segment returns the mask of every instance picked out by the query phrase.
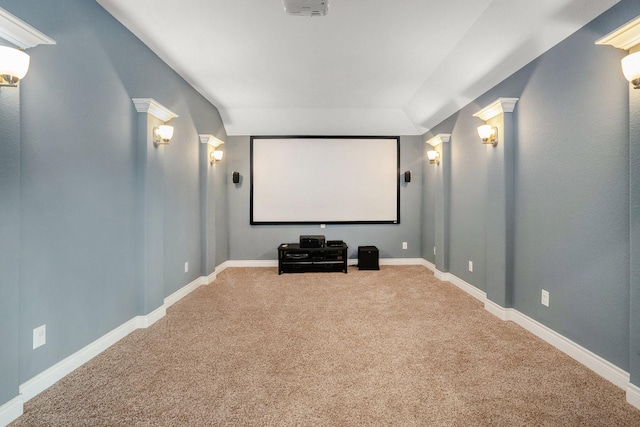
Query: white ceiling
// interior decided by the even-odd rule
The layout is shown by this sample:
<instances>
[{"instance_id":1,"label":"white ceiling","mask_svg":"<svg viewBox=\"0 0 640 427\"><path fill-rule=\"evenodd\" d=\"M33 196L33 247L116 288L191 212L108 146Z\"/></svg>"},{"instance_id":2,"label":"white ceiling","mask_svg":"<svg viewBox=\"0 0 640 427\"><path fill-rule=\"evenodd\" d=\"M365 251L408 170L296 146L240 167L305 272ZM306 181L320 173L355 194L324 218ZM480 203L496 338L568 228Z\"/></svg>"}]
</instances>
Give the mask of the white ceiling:
<instances>
[{"instance_id":1,"label":"white ceiling","mask_svg":"<svg viewBox=\"0 0 640 427\"><path fill-rule=\"evenodd\" d=\"M228 135L420 135L437 124L571 34L620 0L329 0L329 15L315 18L287 16L280 0L96 0L219 109Z\"/></svg>"}]
</instances>

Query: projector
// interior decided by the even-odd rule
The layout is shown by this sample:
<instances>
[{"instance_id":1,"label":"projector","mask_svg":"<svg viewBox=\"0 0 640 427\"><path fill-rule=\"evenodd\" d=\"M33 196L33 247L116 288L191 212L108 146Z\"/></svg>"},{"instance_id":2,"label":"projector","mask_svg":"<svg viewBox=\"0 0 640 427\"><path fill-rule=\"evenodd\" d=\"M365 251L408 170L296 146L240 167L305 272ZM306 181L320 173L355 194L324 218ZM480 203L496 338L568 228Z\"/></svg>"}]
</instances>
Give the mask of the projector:
<instances>
[{"instance_id":1,"label":"projector","mask_svg":"<svg viewBox=\"0 0 640 427\"><path fill-rule=\"evenodd\" d=\"M325 16L328 12L328 0L283 0L283 3L286 14L293 16L307 16L311 17L316 16Z\"/></svg>"}]
</instances>

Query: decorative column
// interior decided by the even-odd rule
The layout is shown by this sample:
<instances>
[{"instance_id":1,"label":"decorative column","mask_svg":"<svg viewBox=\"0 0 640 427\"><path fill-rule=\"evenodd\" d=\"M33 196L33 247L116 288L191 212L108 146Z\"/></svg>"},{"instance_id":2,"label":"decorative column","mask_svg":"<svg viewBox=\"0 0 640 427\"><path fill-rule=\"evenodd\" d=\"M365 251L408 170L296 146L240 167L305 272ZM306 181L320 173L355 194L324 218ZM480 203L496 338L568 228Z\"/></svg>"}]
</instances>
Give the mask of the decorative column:
<instances>
[{"instance_id":1,"label":"decorative column","mask_svg":"<svg viewBox=\"0 0 640 427\"><path fill-rule=\"evenodd\" d=\"M140 304L140 311L142 315L147 315L157 309L162 307L157 316L153 316L151 322L164 315L164 209L164 174L163 159L166 142L159 143L155 134L155 129L173 118L178 117L177 115L151 98L134 98L133 102L138 113L138 123L137 172L138 216L137 220L139 233L137 253L141 254L141 261L138 265L141 285Z\"/></svg>"},{"instance_id":2,"label":"decorative column","mask_svg":"<svg viewBox=\"0 0 640 427\"><path fill-rule=\"evenodd\" d=\"M434 189L435 209L435 245L434 250L436 270L434 274L439 280L444 280L444 273L449 272L449 215L451 171L451 148L449 142L452 134L439 134L425 142L432 146L434 151L438 152L438 160L434 162L430 160L433 166L437 167L436 178Z\"/></svg>"},{"instance_id":3,"label":"decorative column","mask_svg":"<svg viewBox=\"0 0 640 427\"><path fill-rule=\"evenodd\" d=\"M488 300L501 308L507 308L512 307L513 268L514 198L514 151L515 139L512 113L519 98L500 98L473 115L498 131L494 141L490 140L486 141L487 145L487 187L486 230L486 291Z\"/></svg>"},{"instance_id":4,"label":"decorative column","mask_svg":"<svg viewBox=\"0 0 640 427\"><path fill-rule=\"evenodd\" d=\"M624 76L632 80L629 89L629 194L630 264L629 309L629 366L630 380L626 392L626 399L632 405L640 409L640 82L638 78L640 74L640 16L596 41L597 45L609 45L627 51L631 53L623 61Z\"/></svg>"},{"instance_id":5,"label":"decorative column","mask_svg":"<svg viewBox=\"0 0 640 427\"><path fill-rule=\"evenodd\" d=\"M22 204L21 191L21 116L20 87L25 81L9 81L0 76L0 341L2 345L0 349L0 425L6 425L23 414L23 399L19 392L20 380L20 342L31 337L20 337L21 326L28 328L33 326L20 325L21 219ZM0 45L25 49L41 45L54 45L55 41L28 24L0 8L0 40L6 40Z\"/></svg>"},{"instance_id":6,"label":"decorative column","mask_svg":"<svg viewBox=\"0 0 640 427\"><path fill-rule=\"evenodd\" d=\"M223 141L210 134L199 134L201 144L200 151L201 204L202 230L202 275L208 278L209 283L215 279L216 257L216 216L215 212L216 208L215 195L215 165L217 161L214 155L220 145L224 143Z\"/></svg>"}]
</instances>

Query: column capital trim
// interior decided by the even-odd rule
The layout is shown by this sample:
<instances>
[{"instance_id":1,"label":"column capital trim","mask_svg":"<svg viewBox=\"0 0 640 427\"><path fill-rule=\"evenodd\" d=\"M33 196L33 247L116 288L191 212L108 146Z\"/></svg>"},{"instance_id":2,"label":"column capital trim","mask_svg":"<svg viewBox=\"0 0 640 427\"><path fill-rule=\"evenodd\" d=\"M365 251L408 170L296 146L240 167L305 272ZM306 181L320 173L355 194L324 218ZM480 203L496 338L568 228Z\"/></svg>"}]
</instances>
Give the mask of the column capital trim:
<instances>
[{"instance_id":1,"label":"column capital trim","mask_svg":"<svg viewBox=\"0 0 640 427\"><path fill-rule=\"evenodd\" d=\"M16 17L0 7L0 37L23 49L30 48L42 44L56 44L56 41L49 37L30 25Z\"/></svg>"},{"instance_id":2,"label":"column capital trim","mask_svg":"<svg viewBox=\"0 0 640 427\"><path fill-rule=\"evenodd\" d=\"M473 115L475 117L477 117L484 121L486 121L502 113L512 113L519 98L507 98L501 97L496 100Z\"/></svg>"},{"instance_id":3,"label":"column capital trim","mask_svg":"<svg viewBox=\"0 0 640 427\"><path fill-rule=\"evenodd\" d=\"M434 147L441 144L442 143L449 142L451 137L451 134L437 134L437 135L430 139L425 142L429 144Z\"/></svg>"},{"instance_id":4,"label":"column capital trim","mask_svg":"<svg viewBox=\"0 0 640 427\"><path fill-rule=\"evenodd\" d=\"M213 135L209 134L199 134L200 142L204 144L209 144L216 148L220 146L220 145L225 143L221 140Z\"/></svg>"},{"instance_id":5,"label":"column capital trim","mask_svg":"<svg viewBox=\"0 0 640 427\"><path fill-rule=\"evenodd\" d=\"M138 113L146 113L151 115L159 119L164 122L166 122L179 116L152 98L132 98L132 100Z\"/></svg>"},{"instance_id":6,"label":"column capital trim","mask_svg":"<svg viewBox=\"0 0 640 427\"><path fill-rule=\"evenodd\" d=\"M595 44L600 45L608 45L625 50L629 50L640 43L640 15L596 41Z\"/></svg>"}]
</instances>

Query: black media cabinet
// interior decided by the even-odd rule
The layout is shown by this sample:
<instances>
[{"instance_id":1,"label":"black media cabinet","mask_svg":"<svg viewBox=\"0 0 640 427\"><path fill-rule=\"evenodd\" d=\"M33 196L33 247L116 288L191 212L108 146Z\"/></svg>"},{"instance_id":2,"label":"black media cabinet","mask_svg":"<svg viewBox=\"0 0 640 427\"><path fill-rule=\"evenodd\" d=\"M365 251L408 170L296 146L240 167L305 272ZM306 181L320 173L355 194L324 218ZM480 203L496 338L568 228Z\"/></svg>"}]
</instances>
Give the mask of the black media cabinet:
<instances>
[{"instance_id":1,"label":"black media cabinet","mask_svg":"<svg viewBox=\"0 0 640 427\"><path fill-rule=\"evenodd\" d=\"M278 274L284 273L305 272L342 272L347 273L347 252L348 246L342 242L315 248L301 248L299 243L283 243L278 248Z\"/></svg>"}]
</instances>

